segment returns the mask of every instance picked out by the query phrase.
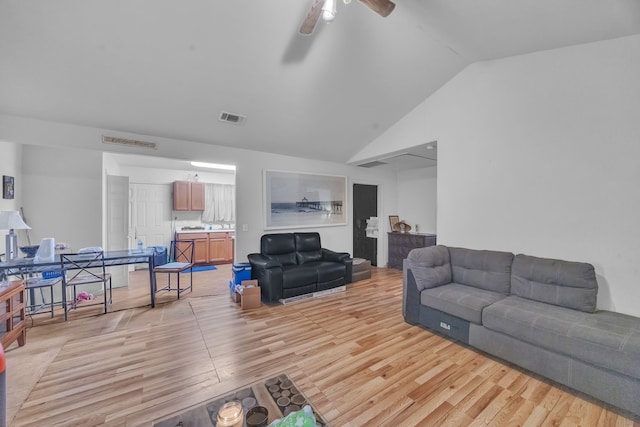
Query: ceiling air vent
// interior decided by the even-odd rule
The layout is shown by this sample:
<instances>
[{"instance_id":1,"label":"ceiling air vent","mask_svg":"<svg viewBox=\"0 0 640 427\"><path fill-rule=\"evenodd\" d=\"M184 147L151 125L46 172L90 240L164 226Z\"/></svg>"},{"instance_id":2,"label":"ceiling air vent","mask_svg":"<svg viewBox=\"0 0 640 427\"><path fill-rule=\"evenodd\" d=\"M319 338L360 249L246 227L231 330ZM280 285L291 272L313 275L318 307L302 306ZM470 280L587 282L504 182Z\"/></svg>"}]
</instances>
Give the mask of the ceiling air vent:
<instances>
[{"instance_id":1,"label":"ceiling air vent","mask_svg":"<svg viewBox=\"0 0 640 427\"><path fill-rule=\"evenodd\" d=\"M156 143L136 140L124 138L108 136L103 134L102 138L102 142L106 144L113 144L131 147L137 147L151 149L156 149Z\"/></svg>"},{"instance_id":2,"label":"ceiling air vent","mask_svg":"<svg viewBox=\"0 0 640 427\"><path fill-rule=\"evenodd\" d=\"M358 165L357 166L366 168L370 168L383 165L386 165L387 163L379 161L373 161L371 162Z\"/></svg>"},{"instance_id":3,"label":"ceiling air vent","mask_svg":"<svg viewBox=\"0 0 640 427\"><path fill-rule=\"evenodd\" d=\"M222 112L220 115L219 120L221 121L230 123L238 125L242 125L246 119L246 116L231 113L227 112Z\"/></svg>"}]
</instances>

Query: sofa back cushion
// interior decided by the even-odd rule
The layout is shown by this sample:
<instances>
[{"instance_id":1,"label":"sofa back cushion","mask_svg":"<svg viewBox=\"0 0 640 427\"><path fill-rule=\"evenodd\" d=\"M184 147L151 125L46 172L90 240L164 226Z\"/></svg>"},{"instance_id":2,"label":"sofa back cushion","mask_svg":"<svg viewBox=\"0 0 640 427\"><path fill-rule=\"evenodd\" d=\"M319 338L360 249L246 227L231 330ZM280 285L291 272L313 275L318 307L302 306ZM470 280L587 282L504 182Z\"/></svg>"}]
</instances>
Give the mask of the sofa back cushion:
<instances>
[{"instance_id":1,"label":"sofa back cushion","mask_svg":"<svg viewBox=\"0 0 640 427\"><path fill-rule=\"evenodd\" d=\"M450 283L452 278L449 252L445 246L440 245L421 248L417 248L410 251L407 258L408 264L414 276L419 291L444 285Z\"/></svg>"},{"instance_id":2,"label":"sofa back cushion","mask_svg":"<svg viewBox=\"0 0 640 427\"><path fill-rule=\"evenodd\" d=\"M294 233L295 244L297 253L297 260L298 264L302 264L322 260L322 253L320 237L319 233L315 232L309 233Z\"/></svg>"},{"instance_id":3,"label":"sofa back cushion","mask_svg":"<svg viewBox=\"0 0 640 427\"><path fill-rule=\"evenodd\" d=\"M511 287L511 271L514 254L509 252L505 252L485 250L479 250L449 247L452 273L452 281L456 283L479 288L508 295Z\"/></svg>"},{"instance_id":4,"label":"sofa back cushion","mask_svg":"<svg viewBox=\"0 0 640 427\"><path fill-rule=\"evenodd\" d=\"M278 234L266 234L261 237L261 254L277 261L283 265L297 264L294 236L292 233L280 233Z\"/></svg>"},{"instance_id":5,"label":"sofa back cushion","mask_svg":"<svg viewBox=\"0 0 640 427\"><path fill-rule=\"evenodd\" d=\"M598 286L594 269L591 264L553 259L540 258L519 254L515 258L512 270L512 284L511 293L520 297L586 312L594 312L596 308L596 303Z\"/></svg>"}]
</instances>

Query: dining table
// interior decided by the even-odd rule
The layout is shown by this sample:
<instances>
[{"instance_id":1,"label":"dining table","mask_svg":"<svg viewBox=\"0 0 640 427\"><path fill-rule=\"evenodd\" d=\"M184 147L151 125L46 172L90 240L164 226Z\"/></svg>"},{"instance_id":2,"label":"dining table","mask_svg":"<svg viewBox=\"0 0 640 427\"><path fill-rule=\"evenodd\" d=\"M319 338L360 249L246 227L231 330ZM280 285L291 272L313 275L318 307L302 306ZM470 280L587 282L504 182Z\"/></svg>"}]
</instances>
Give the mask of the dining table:
<instances>
[{"instance_id":1,"label":"dining table","mask_svg":"<svg viewBox=\"0 0 640 427\"><path fill-rule=\"evenodd\" d=\"M155 251L153 247L137 249L108 250L104 252L104 263L106 267L120 266L134 264L147 264L149 272L149 282L150 304L153 309L155 306L155 298L156 288L155 275L153 274L155 258ZM0 273L4 272L8 276L20 276L24 278L38 274L45 276L49 273L60 272L62 267L61 254L70 252L68 250L63 252L57 252L53 261L39 262L35 262L33 258L18 258L11 260L0 262ZM80 268L93 267L96 261L88 261L84 263L80 261L76 266L71 268L79 269Z\"/></svg>"}]
</instances>

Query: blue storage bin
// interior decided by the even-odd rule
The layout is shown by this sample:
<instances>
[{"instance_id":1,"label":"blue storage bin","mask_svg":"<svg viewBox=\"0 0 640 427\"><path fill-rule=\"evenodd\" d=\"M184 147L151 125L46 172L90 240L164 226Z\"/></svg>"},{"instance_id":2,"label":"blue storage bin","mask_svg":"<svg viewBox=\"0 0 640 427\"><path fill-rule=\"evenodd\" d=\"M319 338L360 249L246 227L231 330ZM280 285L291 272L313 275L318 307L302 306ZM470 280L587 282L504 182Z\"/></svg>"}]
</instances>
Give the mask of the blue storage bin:
<instances>
[{"instance_id":1,"label":"blue storage bin","mask_svg":"<svg viewBox=\"0 0 640 427\"><path fill-rule=\"evenodd\" d=\"M251 280L251 266L249 262L245 263L241 263L233 264L232 268L233 274L233 284L241 284L242 281L247 280Z\"/></svg>"},{"instance_id":2,"label":"blue storage bin","mask_svg":"<svg viewBox=\"0 0 640 427\"><path fill-rule=\"evenodd\" d=\"M168 250L166 246L149 246L149 249L153 249L154 251L154 265L157 266L167 264L168 260Z\"/></svg>"}]
</instances>

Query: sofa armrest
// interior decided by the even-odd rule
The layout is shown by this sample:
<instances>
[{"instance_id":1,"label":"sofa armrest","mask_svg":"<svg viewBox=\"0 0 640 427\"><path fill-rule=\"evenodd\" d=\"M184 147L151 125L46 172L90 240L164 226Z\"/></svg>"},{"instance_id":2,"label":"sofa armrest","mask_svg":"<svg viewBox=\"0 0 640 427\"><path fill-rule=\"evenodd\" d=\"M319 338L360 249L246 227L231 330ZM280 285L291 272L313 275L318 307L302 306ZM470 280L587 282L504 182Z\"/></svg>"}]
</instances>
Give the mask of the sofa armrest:
<instances>
[{"instance_id":1,"label":"sofa armrest","mask_svg":"<svg viewBox=\"0 0 640 427\"><path fill-rule=\"evenodd\" d=\"M350 254L345 252L335 252L328 249L322 248L322 258L324 261L343 262L347 259L350 259Z\"/></svg>"},{"instance_id":2,"label":"sofa armrest","mask_svg":"<svg viewBox=\"0 0 640 427\"><path fill-rule=\"evenodd\" d=\"M345 282L345 284L348 284L352 282L352 276L353 260L350 256L343 261L346 267Z\"/></svg>"},{"instance_id":3,"label":"sofa armrest","mask_svg":"<svg viewBox=\"0 0 640 427\"><path fill-rule=\"evenodd\" d=\"M281 265L278 261L271 258L258 253L248 254L248 259L253 268L266 269L276 267L281 267Z\"/></svg>"},{"instance_id":4,"label":"sofa armrest","mask_svg":"<svg viewBox=\"0 0 640 427\"><path fill-rule=\"evenodd\" d=\"M403 263L403 305L402 309L405 322L416 326L419 322L419 315L421 302L420 299L420 291L416 283L415 278L407 260L405 259Z\"/></svg>"},{"instance_id":5,"label":"sofa armrest","mask_svg":"<svg viewBox=\"0 0 640 427\"><path fill-rule=\"evenodd\" d=\"M283 273L281 264L277 261L269 257L266 257L261 254L256 253L247 255L252 268L251 278L257 280L261 289L261 293L267 302L275 302L282 299Z\"/></svg>"},{"instance_id":6,"label":"sofa armrest","mask_svg":"<svg viewBox=\"0 0 640 427\"><path fill-rule=\"evenodd\" d=\"M323 248L322 249L322 259L325 261L337 262L345 264L346 268L345 280L345 284L352 283L352 270L353 260L349 253L343 252L336 252Z\"/></svg>"}]
</instances>

